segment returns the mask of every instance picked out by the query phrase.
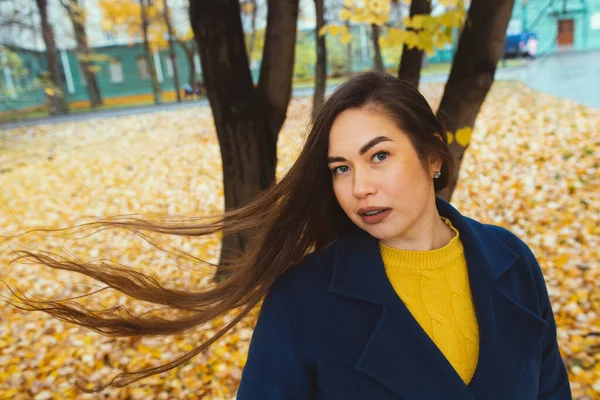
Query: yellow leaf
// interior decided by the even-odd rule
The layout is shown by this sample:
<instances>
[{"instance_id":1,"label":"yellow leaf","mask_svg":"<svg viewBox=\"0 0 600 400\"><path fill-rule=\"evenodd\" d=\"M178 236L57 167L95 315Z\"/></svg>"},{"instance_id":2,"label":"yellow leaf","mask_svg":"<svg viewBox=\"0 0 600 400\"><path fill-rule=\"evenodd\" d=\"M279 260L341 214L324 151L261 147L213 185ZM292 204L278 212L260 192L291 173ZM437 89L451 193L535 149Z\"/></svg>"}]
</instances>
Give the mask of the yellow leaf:
<instances>
[{"instance_id":1,"label":"yellow leaf","mask_svg":"<svg viewBox=\"0 0 600 400\"><path fill-rule=\"evenodd\" d=\"M348 32L344 32L340 37L340 42L343 44L348 44L352 39L352 37L350 33Z\"/></svg>"},{"instance_id":2,"label":"yellow leaf","mask_svg":"<svg viewBox=\"0 0 600 400\"><path fill-rule=\"evenodd\" d=\"M425 17L424 15L414 15L411 22L411 26L416 29L420 29L423 28Z\"/></svg>"},{"instance_id":3,"label":"yellow leaf","mask_svg":"<svg viewBox=\"0 0 600 400\"><path fill-rule=\"evenodd\" d=\"M472 133L472 129L469 127L465 127L460 129L456 132L456 142L462 146L467 148L467 146L471 140Z\"/></svg>"},{"instance_id":4,"label":"yellow leaf","mask_svg":"<svg viewBox=\"0 0 600 400\"><path fill-rule=\"evenodd\" d=\"M561 267L564 266L569 259L569 258L568 254L563 254L556 258L555 258L554 262L557 267Z\"/></svg>"},{"instance_id":5,"label":"yellow leaf","mask_svg":"<svg viewBox=\"0 0 600 400\"><path fill-rule=\"evenodd\" d=\"M431 34L425 31L420 31L418 34L418 39L419 39L417 43L418 48L419 48L431 55L434 51L434 46Z\"/></svg>"},{"instance_id":6,"label":"yellow leaf","mask_svg":"<svg viewBox=\"0 0 600 400\"><path fill-rule=\"evenodd\" d=\"M451 28L456 28L461 26L464 20L465 15L465 11L461 10L452 10L444 13L436 17L437 23L443 26Z\"/></svg>"},{"instance_id":7,"label":"yellow leaf","mask_svg":"<svg viewBox=\"0 0 600 400\"><path fill-rule=\"evenodd\" d=\"M437 49L442 49L444 48L446 44L451 44L452 42L452 40L448 40L445 36L437 36L434 41L435 47L439 48Z\"/></svg>"},{"instance_id":8,"label":"yellow leaf","mask_svg":"<svg viewBox=\"0 0 600 400\"><path fill-rule=\"evenodd\" d=\"M339 18L343 21L348 20L352 17L352 14L350 10L348 9L342 9L339 14Z\"/></svg>"},{"instance_id":9,"label":"yellow leaf","mask_svg":"<svg viewBox=\"0 0 600 400\"><path fill-rule=\"evenodd\" d=\"M418 47L419 40L417 35L415 32L411 31L406 31L404 41L407 46L410 50L410 48Z\"/></svg>"},{"instance_id":10,"label":"yellow leaf","mask_svg":"<svg viewBox=\"0 0 600 400\"><path fill-rule=\"evenodd\" d=\"M454 140L454 136L452 132L447 132L447 138L448 144L451 144Z\"/></svg>"},{"instance_id":11,"label":"yellow leaf","mask_svg":"<svg viewBox=\"0 0 600 400\"><path fill-rule=\"evenodd\" d=\"M51 88L45 88L44 91L48 96L53 96L55 95L55 91Z\"/></svg>"},{"instance_id":12,"label":"yellow leaf","mask_svg":"<svg viewBox=\"0 0 600 400\"><path fill-rule=\"evenodd\" d=\"M352 0L345 0L344 3L344 7L350 8L353 7L354 3L354 1Z\"/></svg>"},{"instance_id":13,"label":"yellow leaf","mask_svg":"<svg viewBox=\"0 0 600 400\"><path fill-rule=\"evenodd\" d=\"M195 37L194 36L193 32L191 28L189 28L186 32L182 38L182 40L186 41L191 40Z\"/></svg>"},{"instance_id":14,"label":"yellow leaf","mask_svg":"<svg viewBox=\"0 0 600 400\"><path fill-rule=\"evenodd\" d=\"M334 25L330 25L328 31L329 29L329 34L333 36L337 36L340 32L340 26Z\"/></svg>"},{"instance_id":15,"label":"yellow leaf","mask_svg":"<svg viewBox=\"0 0 600 400\"><path fill-rule=\"evenodd\" d=\"M108 31L112 29L113 25L112 21L104 19L101 24L102 29L106 31Z\"/></svg>"},{"instance_id":16,"label":"yellow leaf","mask_svg":"<svg viewBox=\"0 0 600 400\"><path fill-rule=\"evenodd\" d=\"M394 47L403 45L405 40L406 35L406 31L402 29L394 28L390 28L386 36L382 37L380 44L384 47Z\"/></svg>"},{"instance_id":17,"label":"yellow leaf","mask_svg":"<svg viewBox=\"0 0 600 400\"><path fill-rule=\"evenodd\" d=\"M325 35L327 32L329 26L328 25L324 25L319 31L318 35L321 36Z\"/></svg>"},{"instance_id":18,"label":"yellow leaf","mask_svg":"<svg viewBox=\"0 0 600 400\"><path fill-rule=\"evenodd\" d=\"M388 36L380 37L379 40L379 44L381 48L388 48L392 47L389 37L389 34Z\"/></svg>"},{"instance_id":19,"label":"yellow leaf","mask_svg":"<svg viewBox=\"0 0 600 400\"><path fill-rule=\"evenodd\" d=\"M250 2L246 3L243 3L242 12L245 14L252 14L252 13L254 9L254 4Z\"/></svg>"}]
</instances>

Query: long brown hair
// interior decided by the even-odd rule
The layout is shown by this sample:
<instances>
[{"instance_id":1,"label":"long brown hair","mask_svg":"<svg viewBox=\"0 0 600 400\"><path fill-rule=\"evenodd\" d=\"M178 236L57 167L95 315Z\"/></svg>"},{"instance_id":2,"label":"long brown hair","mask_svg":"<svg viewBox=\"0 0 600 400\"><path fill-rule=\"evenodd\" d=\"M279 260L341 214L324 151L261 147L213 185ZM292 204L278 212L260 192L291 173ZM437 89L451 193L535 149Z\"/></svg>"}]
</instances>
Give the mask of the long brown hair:
<instances>
[{"instance_id":1,"label":"long brown hair","mask_svg":"<svg viewBox=\"0 0 600 400\"><path fill-rule=\"evenodd\" d=\"M178 290L165 288L152 276L123 266L77 262L43 251L15 251L17 257L13 261L26 260L56 269L76 272L92 278L132 298L155 304L177 312L177 317L167 319L151 314L136 314L120 305L99 312L84 307L73 300L34 300L10 289L19 301L14 306L31 311L43 311L61 320L77 324L109 336L146 336L179 334L200 326L237 309L239 313L213 337L182 356L164 365L140 371L120 373L109 382L87 391L99 391L109 386L121 387L148 376L166 371L183 364L215 342L248 314L266 294L274 281L290 267L298 263L308 254L322 249L350 230L357 229L340 207L334 195L327 160L330 129L336 116L346 109L368 107L379 111L392 118L409 137L424 166L432 156L443 159L442 174L434 186L436 192L444 188L453 168L452 157L448 149L446 133L425 99L413 85L386 74L366 72L351 79L337 89L325 103L315 120L298 159L280 182L260 194L250 203L238 209L226 211L223 215L180 220L166 218L153 220L118 216L76 226L81 228L102 230L112 228L125 229L140 235L144 232L188 236L245 233L250 239L245 251L228 260L221 260L225 278L201 290Z\"/></svg>"}]
</instances>

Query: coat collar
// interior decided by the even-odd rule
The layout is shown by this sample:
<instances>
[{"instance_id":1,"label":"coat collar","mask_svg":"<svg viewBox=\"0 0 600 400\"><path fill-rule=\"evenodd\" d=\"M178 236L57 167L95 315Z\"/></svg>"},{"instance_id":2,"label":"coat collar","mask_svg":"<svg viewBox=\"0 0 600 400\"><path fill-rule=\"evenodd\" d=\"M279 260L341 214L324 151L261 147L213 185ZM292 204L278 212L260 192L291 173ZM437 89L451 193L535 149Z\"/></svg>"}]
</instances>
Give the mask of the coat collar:
<instances>
[{"instance_id":1,"label":"coat collar","mask_svg":"<svg viewBox=\"0 0 600 400\"><path fill-rule=\"evenodd\" d=\"M519 255L498 238L484 225L463 216L453 207L442 199L436 198L436 203L439 213L450 220L460 233L467 262L469 279L479 328L480 344L478 364L472 380L466 385L435 344L423 330L398 296L387 277L379 251L378 240L359 229L338 240L335 250L335 257L329 289L334 294L381 305L381 316L354 367L375 379L397 394L407 399L437 398L454 399L486 398L491 400L516 398L529 353L547 325L546 321L499 289L495 282L519 260Z\"/></svg>"}]
</instances>

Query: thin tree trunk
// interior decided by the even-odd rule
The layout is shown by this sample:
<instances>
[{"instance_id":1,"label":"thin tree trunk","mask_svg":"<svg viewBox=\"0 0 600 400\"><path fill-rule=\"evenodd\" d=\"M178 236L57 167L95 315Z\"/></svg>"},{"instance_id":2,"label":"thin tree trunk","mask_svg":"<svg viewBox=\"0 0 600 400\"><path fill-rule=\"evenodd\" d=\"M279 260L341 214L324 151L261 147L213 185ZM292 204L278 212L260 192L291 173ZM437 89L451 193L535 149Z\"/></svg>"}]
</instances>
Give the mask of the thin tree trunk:
<instances>
[{"instance_id":1,"label":"thin tree trunk","mask_svg":"<svg viewBox=\"0 0 600 400\"><path fill-rule=\"evenodd\" d=\"M190 16L201 59L204 82L213 114L221 151L224 182L225 209L229 210L244 205L260 192L273 184L275 179L277 137L285 118L291 93L298 8L298 0L268 2L267 28L260 77L257 88L254 87L249 67L241 21L239 0L223 0L218 2L212 1L190 1ZM246 248L247 235L225 235L221 250L221 263L226 264L230 256ZM215 276L215 280L223 279L223 274L221 269Z\"/></svg>"},{"instance_id":2,"label":"thin tree trunk","mask_svg":"<svg viewBox=\"0 0 600 400\"><path fill-rule=\"evenodd\" d=\"M92 63L90 59L91 53L89 48L87 36L84 24L84 18L81 7L78 3L78 0L67 0L67 3L62 3L66 8L72 23L77 45L77 50L80 68L86 82L86 87L91 105L94 109L103 104L97 80L96 75L91 69Z\"/></svg>"},{"instance_id":3,"label":"thin tree trunk","mask_svg":"<svg viewBox=\"0 0 600 400\"><path fill-rule=\"evenodd\" d=\"M265 42L259 80L257 87L259 100L265 108L265 113L268 123L267 127L273 138L275 145L279 131L285 120L288 106L292 92L292 79L294 66L299 0L288 0L284 1L268 1L267 25L265 35ZM276 163L276 149L273 149L273 164Z\"/></svg>"},{"instance_id":4,"label":"thin tree trunk","mask_svg":"<svg viewBox=\"0 0 600 400\"><path fill-rule=\"evenodd\" d=\"M380 72L384 72L385 70L380 47L379 43L380 31L380 27L375 24L371 25L372 40L374 51L373 59L374 65L374 70Z\"/></svg>"},{"instance_id":5,"label":"thin tree trunk","mask_svg":"<svg viewBox=\"0 0 600 400\"><path fill-rule=\"evenodd\" d=\"M190 49L189 57L188 62L189 60L189 75L190 85L194 88L196 87L197 79L197 75L195 59L194 59L196 51L195 47L192 45Z\"/></svg>"},{"instance_id":6,"label":"thin tree trunk","mask_svg":"<svg viewBox=\"0 0 600 400\"><path fill-rule=\"evenodd\" d=\"M353 71L353 67L352 40L351 40L347 43L346 48L346 75L351 76ZM349 32L351 27L350 22L346 19L345 24L345 25Z\"/></svg>"},{"instance_id":7,"label":"thin tree trunk","mask_svg":"<svg viewBox=\"0 0 600 400\"><path fill-rule=\"evenodd\" d=\"M398 76L403 79L409 81L413 84L418 87L421 73L424 51L414 47L410 48L405 44L403 47ZM431 11L431 4L430 0L412 0L410 8L410 17L425 14L429 15Z\"/></svg>"},{"instance_id":8,"label":"thin tree trunk","mask_svg":"<svg viewBox=\"0 0 600 400\"><path fill-rule=\"evenodd\" d=\"M459 129L465 127L472 128L482 104L494 80L496 66L503 52L506 31L514 4L514 0L473 0L468 11L467 22L460 36L451 70L437 114L447 130L454 133ZM454 141L450 147L457 168L455 175L450 177L450 185L439 194L442 198L450 200L458 180L458 173L466 148Z\"/></svg>"},{"instance_id":9,"label":"thin tree trunk","mask_svg":"<svg viewBox=\"0 0 600 400\"><path fill-rule=\"evenodd\" d=\"M147 14L147 8L149 5L149 0L140 0L141 17L143 37L145 56L150 73L151 77L154 100L155 104L162 104L162 98L161 89L158 81L156 69L153 58L151 52L148 38L148 34L149 22Z\"/></svg>"},{"instance_id":10,"label":"thin tree trunk","mask_svg":"<svg viewBox=\"0 0 600 400\"><path fill-rule=\"evenodd\" d=\"M192 43L189 48L183 40L177 39L176 41L180 44L186 55L188 61L189 73L188 83L194 88L196 84L196 80L194 56L195 52L194 46Z\"/></svg>"},{"instance_id":11,"label":"thin tree trunk","mask_svg":"<svg viewBox=\"0 0 600 400\"><path fill-rule=\"evenodd\" d=\"M324 17L324 0L315 0L316 21L317 21L315 32L316 38L316 55L317 53L315 71L315 86L313 98L312 115L313 121L321 108L324 102L327 74L327 52L325 35L319 35L320 30L326 23Z\"/></svg>"},{"instance_id":12,"label":"thin tree trunk","mask_svg":"<svg viewBox=\"0 0 600 400\"><path fill-rule=\"evenodd\" d=\"M50 104L50 114L55 115L68 113L68 104L60 72L60 68L53 30L48 18L47 5L47 0L36 0L41 22L42 33L46 49L46 55L51 81L59 93L56 92L48 96Z\"/></svg>"},{"instance_id":13,"label":"thin tree trunk","mask_svg":"<svg viewBox=\"0 0 600 400\"><path fill-rule=\"evenodd\" d=\"M173 35L173 31L169 13L169 8L167 0L163 0L164 10L164 16L168 34L169 38L169 54L171 61L173 70L174 78L174 83L176 94L177 101L181 102L180 84L179 77L177 59L175 51L175 47Z\"/></svg>"}]
</instances>

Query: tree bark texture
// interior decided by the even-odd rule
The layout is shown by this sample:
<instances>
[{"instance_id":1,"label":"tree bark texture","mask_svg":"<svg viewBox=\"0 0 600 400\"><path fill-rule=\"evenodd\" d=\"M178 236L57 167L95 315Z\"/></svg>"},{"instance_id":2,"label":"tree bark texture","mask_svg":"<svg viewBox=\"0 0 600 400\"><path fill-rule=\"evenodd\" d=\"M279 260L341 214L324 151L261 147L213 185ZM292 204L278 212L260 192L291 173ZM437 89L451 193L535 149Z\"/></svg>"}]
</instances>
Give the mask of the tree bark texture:
<instances>
[{"instance_id":1,"label":"tree bark texture","mask_svg":"<svg viewBox=\"0 0 600 400\"><path fill-rule=\"evenodd\" d=\"M171 22L169 8L167 0L163 0L163 7L165 23L167 28L168 39L169 47L169 57L170 57L173 70L174 86L176 94L176 98L178 102L181 102L180 84L178 68L176 52L175 51L175 44L173 30Z\"/></svg>"},{"instance_id":2,"label":"tree bark texture","mask_svg":"<svg viewBox=\"0 0 600 400\"><path fill-rule=\"evenodd\" d=\"M177 39L177 43L179 43L186 55L188 61L188 65L189 73L188 82L192 87L192 88L196 87L196 75L194 58L195 52L194 44L190 43L189 47L183 40Z\"/></svg>"},{"instance_id":3,"label":"tree bark texture","mask_svg":"<svg viewBox=\"0 0 600 400\"><path fill-rule=\"evenodd\" d=\"M372 40L374 52L373 54L374 70L380 72L384 72L385 70L381 50L379 42L380 32L380 28L377 24L372 24L371 27Z\"/></svg>"},{"instance_id":4,"label":"tree bark texture","mask_svg":"<svg viewBox=\"0 0 600 400\"><path fill-rule=\"evenodd\" d=\"M352 76L353 70L353 55L352 40L350 40L346 45L346 72L347 76ZM351 27L350 23L347 19L344 23L349 32Z\"/></svg>"},{"instance_id":5,"label":"tree bark texture","mask_svg":"<svg viewBox=\"0 0 600 400\"><path fill-rule=\"evenodd\" d=\"M496 66L503 52L506 31L514 4L514 0L473 0L469 9L465 26L461 33L448 80L445 89L437 114L447 130L454 133L461 128L474 126L476 117L487 94L494 80ZM458 179L458 173L466 148L453 141L450 147L456 166L456 173L451 177L449 186L440 193L440 197L450 200Z\"/></svg>"},{"instance_id":6,"label":"tree bark texture","mask_svg":"<svg viewBox=\"0 0 600 400\"><path fill-rule=\"evenodd\" d=\"M162 96L160 84L159 85L156 69L152 55L149 43L148 34L149 25L149 21L147 13L147 8L149 5L149 0L140 0L141 20L142 24L143 40L145 56L146 60L150 73L151 77L154 100L155 104L162 104Z\"/></svg>"},{"instance_id":7,"label":"tree bark texture","mask_svg":"<svg viewBox=\"0 0 600 400\"><path fill-rule=\"evenodd\" d=\"M260 192L273 184L275 178L277 136L286 116L291 93L298 8L298 0L285 0L269 1L265 44L259 82L255 89L251 76L244 39L238 0L198 1L190 0L190 17L202 64L203 77L216 128L221 151L224 182L225 209L229 210L246 204ZM225 263L229 256L245 248L248 238L244 235L228 235L223 238L220 262ZM216 280L222 276L217 272Z\"/></svg>"},{"instance_id":8,"label":"tree bark texture","mask_svg":"<svg viewBox=\"0 0 600 400\"><path fill-rule=\"evenodd\" d=\"M268 5L267 26L265 36L265 43L257 91L259 103L264 107L264 113L267 123L267 127L276 145L278 133L285 120L288 105L291 98L292 88L292 79L294 66L297 22L299 5L299 0L269 0ZM276 162L275 148L273 150L273 162Z\"/></svg>"},{"instance_id":9,"label":"tree bark texture","mask_svg":"<svg viewBox=\"0 0 600 400\"><path fill-rule=\"evenodd\" d=\"M405 44L403 47L398 76L402 79L410 82L414 85L418 87L420 78L424 52L416 47L410 48ZM430 0L412 0L410 8L410 17L425 14L429 15L431 11L431 5Z\"/></svg>"},{"instance_id":10,"label":"tree bark texture","mask_svg":"<svg viewBox=\"0 0 600 400\"><path fill-rule=\"evenodd\" d=\"M67 0L70 2L65 4L72 23L75 36L78 56L80 69L82 71L91 106L95 108L102 105L103 103L97 80L96 75L91 69L92 65L90 58L91 53L89 48L87 36L85 29L81 7L77 0Z\"/></svg>"},{"instance_id":11,"label":"tree bark texture","mask_svg":"<svg viewBox=\"0 0 600 400\"><path fill-rule=\"evenodd\" d=\"M315 0L316 21L317 21L315 32L316 38L316 54L315 77L315 86L313 98L312 115L313 121L324 103L327 74L327 56L326 39L325 35L319 35L319 31L326 24L324 16L324 0Z\"/></svg>"},{"instance_id":12,"label":"tree bark texture","mask_svg":"<svg viewBox=\"0 0 600 400\"><path fill-rule=\"evenodd\" d=\"M36 0L36 4L40 15L42 33L46 49L46 56L50 75L50 79L54 86L59 89L61 93L55 93L49 96L50 115L55 115L68 113L68 104L60 71L60 67L56 45L52 26L48 18L47 0Z\"/></svg>"}]
</instances>

